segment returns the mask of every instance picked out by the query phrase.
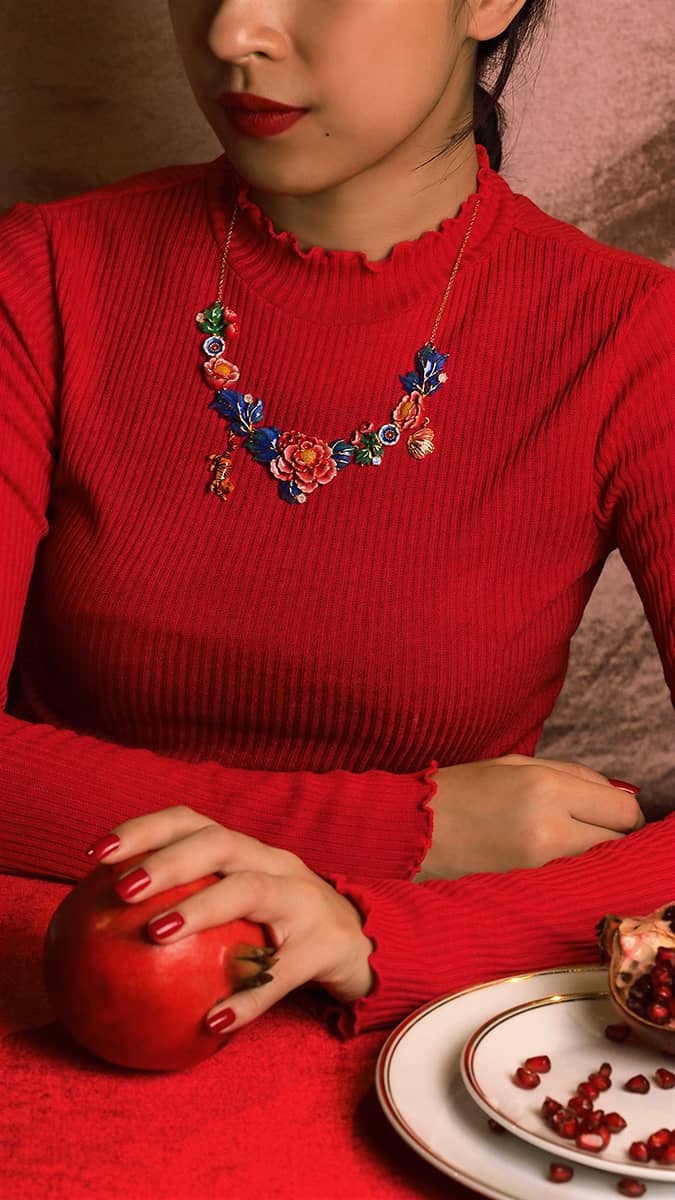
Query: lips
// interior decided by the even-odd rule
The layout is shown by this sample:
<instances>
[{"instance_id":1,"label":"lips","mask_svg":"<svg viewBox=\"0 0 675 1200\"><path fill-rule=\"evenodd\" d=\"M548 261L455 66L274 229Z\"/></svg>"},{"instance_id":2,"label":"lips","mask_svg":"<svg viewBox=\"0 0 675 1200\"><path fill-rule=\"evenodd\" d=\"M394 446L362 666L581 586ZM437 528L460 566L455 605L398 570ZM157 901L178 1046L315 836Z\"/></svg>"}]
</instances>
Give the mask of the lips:
<instances>
[{"instance_id":1,"label":"lips","mask_svg":"<svg viewBox=\"0 0 675 1200\"><path fill-rule=\"evenodd\" d=\"M248 112L290 113L295 112L304 112L308 110L298 106L290 106L268 98L258 96L252 93L225 92L217 98L217 102L226 108L242 110Z\"/></svg>"}]
</instances>

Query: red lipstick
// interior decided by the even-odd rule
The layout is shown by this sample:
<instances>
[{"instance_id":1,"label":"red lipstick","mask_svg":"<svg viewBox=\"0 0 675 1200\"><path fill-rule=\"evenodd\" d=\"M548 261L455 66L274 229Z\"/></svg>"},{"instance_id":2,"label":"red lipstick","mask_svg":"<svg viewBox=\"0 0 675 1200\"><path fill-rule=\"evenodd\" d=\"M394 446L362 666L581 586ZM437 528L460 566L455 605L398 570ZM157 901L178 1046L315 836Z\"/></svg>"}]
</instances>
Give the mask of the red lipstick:
<instances>
[{"instance_id":1,"label":"red lipstick","mask_svg":"<svg viewBox=\"0 0 675 1200\"><path fill-rule=\"evenodd\" d=\"M227 92L218 97L218 103L223 106L231 123L239 132L252 137L267 137L280 133L294 125L309 109L292 107L273 100L250 93Z\"/></svg>"}]
</instances>

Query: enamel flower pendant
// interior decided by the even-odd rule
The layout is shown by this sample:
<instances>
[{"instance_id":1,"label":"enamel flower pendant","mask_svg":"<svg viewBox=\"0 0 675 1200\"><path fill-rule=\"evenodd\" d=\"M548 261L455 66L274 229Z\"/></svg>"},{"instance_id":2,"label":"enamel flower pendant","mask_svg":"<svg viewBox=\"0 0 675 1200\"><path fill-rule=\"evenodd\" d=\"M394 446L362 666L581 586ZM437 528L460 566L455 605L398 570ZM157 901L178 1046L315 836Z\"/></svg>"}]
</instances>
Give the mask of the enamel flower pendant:
<instances>
[{"instance_id":1,"label":"enamel flower pendant","mask_svg":"<svg viewBox=\"0 0 675 1200\"><path fill-rule=\"evenodd\" d=\"M277 481L280 498L289 503L301 504L320 486L329 483L348 465L378 466L382 463L385 447L396 445L405 433L408 452L416 459L422 459L434 451L434 435L424 408L426 398L436 392L448 379L442 369L448 358L428 342L416 352L414 371L399 376L405 392L391 414L391 422L377 428L370 422L362 423L348 441L339 439L330 442L295 430L283 431L276 426L264 424L264 402L250 394L237 391L231 386L239 380L239 368L227 355L227 343L236 337L238 330L238 314L217 302L196 315L196 324L206 337L201 346L208 359L203 365L205 381L217 394L209 406L225 419L228 427L228 445L223 452L208 456L212 475L210 490L224 501L235 488L231 478L231 458L239 440L255 460L266 466Z\"/></svg>"}]
</instances>

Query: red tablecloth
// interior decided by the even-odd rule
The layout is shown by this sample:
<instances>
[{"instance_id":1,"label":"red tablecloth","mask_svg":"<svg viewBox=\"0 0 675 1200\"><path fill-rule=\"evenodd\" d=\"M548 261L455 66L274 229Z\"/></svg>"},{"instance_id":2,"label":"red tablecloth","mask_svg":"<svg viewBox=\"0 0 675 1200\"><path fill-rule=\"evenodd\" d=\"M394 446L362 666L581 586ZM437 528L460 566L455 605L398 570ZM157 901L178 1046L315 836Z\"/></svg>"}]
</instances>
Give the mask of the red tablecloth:
<instances>
[{"instance_id":1,"label":"red tablecloth","mask_svg":"<svg viewBox=\"0 0 675 1200\"><path fill-rule=\"evenodd\" d=\"M81 1050L52 1018L41 978L42 942L51 916L70 885L0 874L1 949L0 954L0 1046L4 1131L1 1181L3 1194L15 1200L77 1200L81 1196L118 1200L338 1200L475 1200L475 1195L419 1158L394 1131L380 1109L374 1086L374 1067L387 1031L363 1035L342 1043L290 996L236 1035L221 1051L189 1071L174 1073L140 1073L108 1065Z\"/></svg>"}]
</instances>

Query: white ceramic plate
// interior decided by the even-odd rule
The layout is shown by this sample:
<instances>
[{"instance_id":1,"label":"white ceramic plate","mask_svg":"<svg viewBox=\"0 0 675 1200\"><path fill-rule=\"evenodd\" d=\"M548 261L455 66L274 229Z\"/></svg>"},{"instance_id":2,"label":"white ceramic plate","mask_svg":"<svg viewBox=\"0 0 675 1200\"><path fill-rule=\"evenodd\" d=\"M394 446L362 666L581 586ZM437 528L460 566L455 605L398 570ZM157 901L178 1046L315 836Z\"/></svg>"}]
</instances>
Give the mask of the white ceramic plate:
<instances>
[{"instance_id":1,"label":"white ceramic plate","mask_svg":"<svg viewBox=\"0 0 675 1200\"><path fill-rule=\"evenodd\" d=\"M628 1157L628 1147L634 1140L644 1140L657 1129L675 1125L675 1093L658 1087L653 1080L655 1068L668 1065L668 1059L646 1045L607 1042L603 1029L615 1020L615 1014L606 993L559 994L524 1003L497 1015L481 1025L466 1042L460 1062L463 1080L474 1100L490 1116L518 1136L558 1157L621 1175L638 1173L642 1180L671 1180L675 1186L675 1168L654 1164L637 1164ZM548 1095L565 1104L590 1072L597 1071L603 1060L612 1062L612 1086L592 1103L606 1112L620 1111L628 1127L611 1137L609 1145L599 1153L580 1150L573 1141L562 1139L546 1124L540 1112L542 1100ZM511 1076L529 1055L546 1053L551 1061L551 1071L541 1075L541 1085L529 1091L516 1087ZM622 1086L632 1075L643 1073L651 1083L651 1090L645 1095L626 1092Z\"/></svg>"},{"instance_id":2,"label":"white ceramic plate","mask_svg":"<svg viewBox=\"0 0 675 1200\"><path fill-rule=\"evenodd\" d=\"M605 968L571 967L500 980L432 1001L408 1016L385 1040L376 1063L376 1090L384 1112L396 1131L417 1153L441 1171L491 1200L599 1200L617 1200L617 1177L575 1163L573 1180L563 1186L547 1181L549 1163L562 1157L546 1152L509 1133L492 1134L485 1115L469 1095L461 1077L460 1058L466 1040L479 1025L505 1009L554 994L603 991L608 980ZM675 1200L675 1184L649 1182L646 1200ZM618 1045L608 1042L607 1060L612 1061ZM638 1163L625 1174L640 1178Z\"/></svg>"}]
</instances>

